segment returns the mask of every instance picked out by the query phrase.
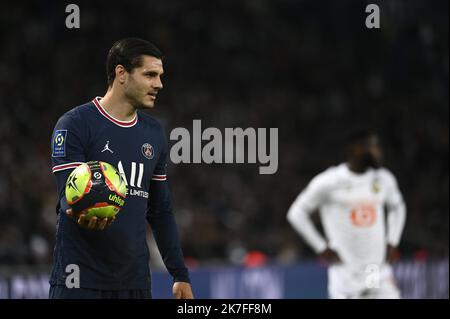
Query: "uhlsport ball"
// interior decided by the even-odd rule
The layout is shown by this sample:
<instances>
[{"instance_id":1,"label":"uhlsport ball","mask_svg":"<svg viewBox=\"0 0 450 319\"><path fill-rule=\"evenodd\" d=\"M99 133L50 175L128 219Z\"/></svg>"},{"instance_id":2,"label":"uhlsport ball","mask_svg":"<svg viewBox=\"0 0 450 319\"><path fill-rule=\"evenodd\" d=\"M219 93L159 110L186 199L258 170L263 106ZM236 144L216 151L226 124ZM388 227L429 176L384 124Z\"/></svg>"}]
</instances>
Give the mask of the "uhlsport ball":
<instances>
[{"instance_id":1,"label":"uhlsport ball","mask_svg":"<svg viewBox=\"0 0 450 319\"><path fill-rule=\"evenodd\" d=\"M91 161L80 165L72 171L67 180L65 190L66 200L74 212L77 213L85 211L87 220L94 216L98 218L112 218L119 212L124 205L127 191L126 185L121 175L115 167L105 162L97 161Z\"/></svg>"}]
</instances>

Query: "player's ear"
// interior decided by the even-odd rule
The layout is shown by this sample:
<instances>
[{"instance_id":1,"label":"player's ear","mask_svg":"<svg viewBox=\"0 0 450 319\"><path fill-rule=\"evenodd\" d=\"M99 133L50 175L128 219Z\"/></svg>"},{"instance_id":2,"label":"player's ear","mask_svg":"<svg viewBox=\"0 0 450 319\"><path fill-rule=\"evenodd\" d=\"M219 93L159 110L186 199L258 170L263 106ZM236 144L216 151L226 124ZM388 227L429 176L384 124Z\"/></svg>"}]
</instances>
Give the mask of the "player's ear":
<instances>
[{"instance_id":1,"label":"player's ear","mask_svg":"<svg viewBox=\"0 0 450 319\"><path fill-rule=\"evenodd\" d=\"M120 64L116 66L115 71L116 77L118 80L120 84L124 84L126 80L126 72L125 68L121 65Z\"/></svg>"}]
</instances>

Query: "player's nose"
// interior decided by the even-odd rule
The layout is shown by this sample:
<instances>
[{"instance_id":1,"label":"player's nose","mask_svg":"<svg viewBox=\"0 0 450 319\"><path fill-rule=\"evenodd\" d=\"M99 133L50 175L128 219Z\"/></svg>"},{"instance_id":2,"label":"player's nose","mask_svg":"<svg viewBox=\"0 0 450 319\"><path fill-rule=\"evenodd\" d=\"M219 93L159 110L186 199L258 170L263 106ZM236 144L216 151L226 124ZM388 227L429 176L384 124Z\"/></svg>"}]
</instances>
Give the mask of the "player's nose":
<instances>
[{"instance_id":1,"label":"player's nose","mask_svg":"<svg viewBox=\"0 0 450 319\"><path fill-rule=\"evenodd\" d=\"M162 81L161 80L159 76L156 81L153 84L153 88L157 90L161 90L163 87Z\"/></svg>"}]
</instances>

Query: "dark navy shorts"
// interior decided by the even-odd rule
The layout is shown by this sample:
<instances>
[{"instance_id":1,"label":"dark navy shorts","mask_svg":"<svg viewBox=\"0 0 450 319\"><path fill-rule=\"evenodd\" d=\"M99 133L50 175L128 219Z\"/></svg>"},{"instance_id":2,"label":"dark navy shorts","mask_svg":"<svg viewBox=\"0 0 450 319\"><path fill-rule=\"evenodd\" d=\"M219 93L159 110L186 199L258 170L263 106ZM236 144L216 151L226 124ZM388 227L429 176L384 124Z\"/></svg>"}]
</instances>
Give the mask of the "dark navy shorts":
<instances>
[{"instance_id":1,"label":"dark navy shorts","mask_svg":"<svg viewBox=\"0 0 450 319\"><path fill-rule=\"evenodd\" d=\"M151 299L152 297L150 289L142 290L100 290L85 288L68 288L64 285L51 285L49 292L49 299Z\"/></svg>"}]
</instances>

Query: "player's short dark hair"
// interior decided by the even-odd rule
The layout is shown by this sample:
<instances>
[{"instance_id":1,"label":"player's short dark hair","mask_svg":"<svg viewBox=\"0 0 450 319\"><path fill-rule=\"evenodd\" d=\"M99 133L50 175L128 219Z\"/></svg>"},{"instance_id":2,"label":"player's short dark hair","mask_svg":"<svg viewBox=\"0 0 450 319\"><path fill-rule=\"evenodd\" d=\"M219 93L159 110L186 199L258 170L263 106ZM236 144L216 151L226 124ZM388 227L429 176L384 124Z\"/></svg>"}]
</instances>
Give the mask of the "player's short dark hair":
<instances>
[{"instance_id":1,"label":"player's short dark hair","mask_svg":"<svg viewBox=\"0 0 450 319\"><path fill-rule=\"evenodd\" d=\"M369 126L361 126L352 129L348 132L345 138L345 144L347 147L352 145L356 143L362 142L373 136L377 136L378 134L375 129Z\"/></svg>"},{"instance_id":2,"label":"player's short dark hair","mask_svg":"<svg viewBox=\"0 0 450 319\"><path fill-rule=\"evenodd\" d=\"M142 66L142 56L145 55L151 56L162 60L163 56L160 50L153 44L145 40L137 38L124 38L114 43L108 53L106 63L107 81L109 86L111 86L115 78L115 69L117 65L122 65L127 72L131 72L134 68Z\"/></svg>"}]
</instances>

